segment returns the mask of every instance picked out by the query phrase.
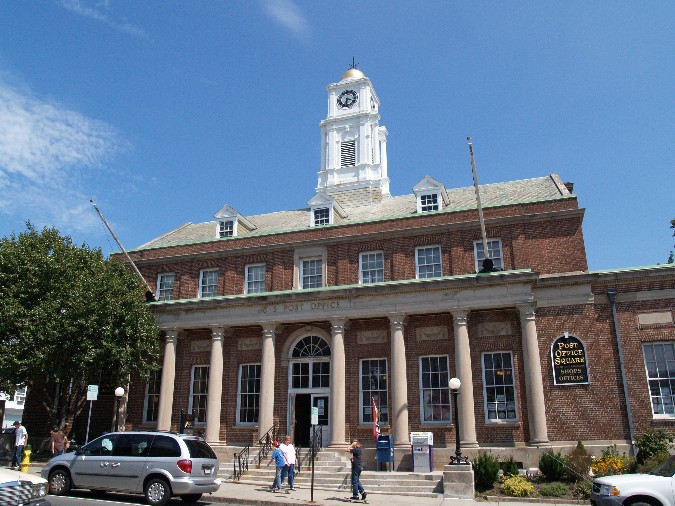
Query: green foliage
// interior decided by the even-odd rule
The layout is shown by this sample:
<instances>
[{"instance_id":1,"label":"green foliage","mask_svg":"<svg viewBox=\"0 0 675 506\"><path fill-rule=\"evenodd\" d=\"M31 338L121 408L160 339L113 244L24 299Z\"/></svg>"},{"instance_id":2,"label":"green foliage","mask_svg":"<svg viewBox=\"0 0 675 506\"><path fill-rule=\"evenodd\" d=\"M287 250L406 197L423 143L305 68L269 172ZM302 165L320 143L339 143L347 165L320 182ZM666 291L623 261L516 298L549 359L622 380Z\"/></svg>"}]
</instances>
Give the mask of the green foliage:
<instances>
[{"instance_id":1,"label":"green foliage","mask_svg":"<svg viewBox=\"0 0 675 506\"><path fill-rule=\"evenodd\" d=\"M623 474L627 472L633 464L633 459L624 454L620 455L615 444L612 446L607 448L602 451L602 457L594 460L592 466L593 473L599 477L612 475Z\"/></svg>"},{"instance_id":2,"label":"green foliage","mask_svg":"<svg viewBox=\"0 0 675 506\"><path fill-rule=\"evenodd\" d=\"M488 490L493 487L494 483L498 480L498 476L500 467L498 458L488 452L480 451L477 457L474 458L473 463L475 487L480 491Z\"/></svg>"},{"instance_id":3,"label":"green foliage","mask_svg":"<svg viewBox=\"0 0 675 506\"><path fill-rule=\"evenodd\" d=\"M548 481L559 481L563 479L567 476L567 470L565 466L564 459L560 452L555 453L550 449L541 456L539 463L539 469Z\"/></svg>"},{"instance_id":4,"label":"green foliage","mask_svg":"<svg viewBox=\"0 0 675 506\"><path fill-rule=\"evenodd\" d=\"M635 473L647 473L652 470L670 457L670 453L667 451L663 451L653 455L648 458L642 463L637 465Z\"/></svg>"},{"instance_id":5,"label":"green foliage","mask_svg":"<svg viewBox=\"0 0 675 506\"><path fill-rule=\"evenodd\" d=\"M637 457L637 461L639 465L644 463L653 456L660 453L668 453L673 439L671 435L662 429L655 430L648 430L635 438L638 449Z\"/></svg>"},{"instance_id":6,"label":"green foliage","mask_svg":"<svg viewBox=\"0 0 675 506\"><path fill-rule=\"evenodd\" d=\"M519 474L518 467L516 462L513 457L514 456L509 456L508 460L500 464L501 470L503 471L504 477L515 476Z\"/></svg>"},{"instance_id":7,"label":"green foliage","mask_svg":"<svg viewBox=\"0 0 675 506\"><path fill-rule=\"evenodd\" d=\"M82 409L86 403L86 388L89 383L112 387L127 383L128 374L145 375L157 360L159 353L158 330L154 316L144 303L144 287L134 273L119 261L106 260L99 249L90 249L87 245L75 246L69 237L62 237L55 228L46 228L39 232L28 222L26 232L0 239L0 384L0 390L13 390L17 384L29 384L33 381L48 387L39 393L46 396L45 407L54 421L61 425L66 418ZM53 411L57 394L62 418L57 420Z\"/></svg>"},{"instance_id":8,"label":"green foliage","mask_svg":"<svg viewBox=\"0 0 675 506\"><path fill-rule=\"evenodd\" d=\"M503 494L514 497L527 497L533 494L534 490L534 486L524 476L511 476L505 480L501 487L501 490Z\"/></svg>"},{"instance_id":9,"label":"green foliage","mask_svg":"<svg viewBox=\"0 0 675 506\"><path fill-rule=\"evenodd\" d=\"M592 482L584 480L579 480L575 485L574 491L574 495L579 498L585 500L589 499L592 491Z\"/></svg>"},{"instance_id":10,"label":"green foliage","mask_svg":"<svg viewBox=\"0 0 675 506\"><path fill-rule=\"evenodd\" d=\"M545 497L562 497L568 494L569 490L568 485L560 482L553 482L551 483L545 483L540 486L539 491L540 494Z\"/></svg>"},{"instance_id":11,"label":"green foliage","mask_svg":"<svg viewBox=\"0 0 675 506\"><path fill-rule=\"evenodd\" d=\"M567 467L567 478L572 481L582 480L588 478L590 469L593 461L592 456L587 451L581 441L578 441L576 448L566 456L564 460Z\"/></svg>"}]
</instances>

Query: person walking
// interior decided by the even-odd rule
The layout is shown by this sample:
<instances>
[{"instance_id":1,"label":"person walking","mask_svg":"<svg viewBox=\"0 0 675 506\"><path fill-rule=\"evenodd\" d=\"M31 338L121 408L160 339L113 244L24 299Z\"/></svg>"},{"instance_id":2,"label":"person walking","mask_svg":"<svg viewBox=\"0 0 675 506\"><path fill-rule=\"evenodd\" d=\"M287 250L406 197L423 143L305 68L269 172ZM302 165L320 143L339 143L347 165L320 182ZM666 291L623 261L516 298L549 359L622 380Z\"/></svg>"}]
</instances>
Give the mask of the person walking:
<instances>
[{"instance_id":1,"label":"person walking","mask_svg":"<svg viewBox=\"0 0 675 506\"><path fill-rule=\"evenodd\" d=\"M288 475L288 479L289 491L294 491L294 480L296 460L296 453L293 443L292 445L290 435L286 435L284 438L284 443L280 445L280 449L283 451L286 461L286 465L281 476L281 483L287 473Z\"/></svg>"},{"instance_id":2,"label":"person walking","mask_svg":"<svg viewBox=\"0 0 675 506\"><path fill-rule=\"evenodd\" d=\"M285 468L287 463L284 452L279 448L280 445L278 441L274 441L273 444L274 449L271 455L271 461L275 462L276 469L276 473L274 482L272 486L272 492L276 493L281 489L281 485L283 480L282 473Z\"/></svg>"},{"instance_id":3,"label":"person walking","mask_svg":"<svg viewBox=\"0 0 675 506\"><path fill-rule=\"evenodd\" d=\"M355 439L349 447L344 451L352 453L351 462L352 466L351 473L352 486L353 490L352 500L359 500L358 494L361 493L361 500L366 500L367 495L360 481L360 475L362 471L362 450L359 441Z\"/></svg>"},{"instance_id":4,"label":"person walking","mask_svg":"<svg viewBox=\"0 0 675 506\"><path fill-rule=\"evenodd\" d=\"M23 457L23 453L27 440L28 435L26 429L22 426L20 421L15 421L13 425L15 429L15 447L11 463L11 469L15 469L20 468Z\"/></svg>"},{"instance_id":5,"label":"person walking","mask_svg":"<svg viewBox=\"0 0 675 506\"><path fill-rule=\"evenodd\" d=\"M54 457L63 454L65 450L67 450L69 446L68 440L63 431L58 428L58 426L54 426L51 431L50 435L51 445L51 451Z\"/></svg>"}]
</instances>

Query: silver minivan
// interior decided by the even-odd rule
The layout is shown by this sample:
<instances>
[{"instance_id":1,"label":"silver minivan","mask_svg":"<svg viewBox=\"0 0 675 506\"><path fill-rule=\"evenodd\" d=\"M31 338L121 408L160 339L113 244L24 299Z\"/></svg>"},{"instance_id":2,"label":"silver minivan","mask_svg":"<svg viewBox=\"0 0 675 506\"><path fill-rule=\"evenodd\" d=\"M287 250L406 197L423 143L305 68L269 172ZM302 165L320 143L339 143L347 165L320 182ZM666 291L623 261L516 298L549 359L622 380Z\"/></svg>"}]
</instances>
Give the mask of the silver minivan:
<instances>
[{"instance_id":1,"label":"silver minivan","mask_svg":"<svg viewBox=\"0 0 675 506\"><path fill-rule=\"evenodd\" d=\"M201 437L165 432L142 431L108 433L71 452L52 458L40 473L49 481L50 494L64 495L74 488L81 488L99 492L106 491L144 493L147 504L162 506L174 496L180 496L185 502L197 502L203 494L215 492L220 486L217 457L211 448Z\"/></svg>"}]
</instances>

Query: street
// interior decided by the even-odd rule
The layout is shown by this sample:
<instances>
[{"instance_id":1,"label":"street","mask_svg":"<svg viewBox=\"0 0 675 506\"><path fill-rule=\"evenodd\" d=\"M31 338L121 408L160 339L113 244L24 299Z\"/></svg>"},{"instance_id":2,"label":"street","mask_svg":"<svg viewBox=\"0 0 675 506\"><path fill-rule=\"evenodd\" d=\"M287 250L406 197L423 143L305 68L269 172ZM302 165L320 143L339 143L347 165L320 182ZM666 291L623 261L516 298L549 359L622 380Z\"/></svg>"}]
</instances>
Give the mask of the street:
<instances>
[{"instance_id":1,"label":"street","mask_svg":"<svg viewBox=\"0 0 675 506\"><path fill-rule=\"evenodd\" d=\"M69 496L62 496L48 495L47 498L52 506L99 506L122 505L145 505L143 496L139 495L115 493L108 493L95 495L87 491L72 491ZM201 506L205 506L223 503L219 502L210 502L208 493L197 503L193 503ZM172 506L183 505L187 505L187 503L176 497L167 504ZM245 506L243 503L238 506Z\"/></svg>"}]
</instances>

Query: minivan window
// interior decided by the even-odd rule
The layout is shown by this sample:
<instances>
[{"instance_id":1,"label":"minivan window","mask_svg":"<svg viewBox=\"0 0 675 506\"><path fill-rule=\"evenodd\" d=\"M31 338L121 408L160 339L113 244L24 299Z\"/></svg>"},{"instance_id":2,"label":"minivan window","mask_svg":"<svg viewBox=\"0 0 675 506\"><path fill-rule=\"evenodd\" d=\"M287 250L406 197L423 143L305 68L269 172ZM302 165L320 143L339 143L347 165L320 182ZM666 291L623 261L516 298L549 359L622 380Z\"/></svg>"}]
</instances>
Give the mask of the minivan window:
<instances>
[{"instance_id":1,"label":"minivan window","mask_svg":"<svg viewBox=\"0 0 675 506\"><path fill-rule=\"evenodd\" d=\"M202 440L194 439L183 439L188 449L191 458L202 458L217 459L216 455L208 444Z\"/></svg>"},{"instance_id":2,"label":"minivan window","mask_svg":"<svg viewBox=\"0 0 675 506\"><path fill-rule=\"evenodd\" d=\"M83 454L86 456L108 456L112 454L114 445L116 441L117 437L116 435L107 435L99 438L93 441L85 446Z\"/></svg>"},{"instance_id":3,"label":"minivan window","mask_svg":"<svg viewBox=\"0 0 675 506\"><path fill-rule=\"evenodd\" d=\"M153 441L148 456L151 457L181 457L181 450L177 441L171 437L160 435L156 435Z\"/></svg>"},{"instance_id":4,"label":"minivan window","mask_svg":"<svg viewBox=\"0 0 675 506\"><path fill-rule=\"evenodd\" d=\"M118 435L113 452L113 456L122 457L143 457L147 456L151 444L154 436L150 434L130 434L122 434Z\"/></svg>"}]
</instances>

